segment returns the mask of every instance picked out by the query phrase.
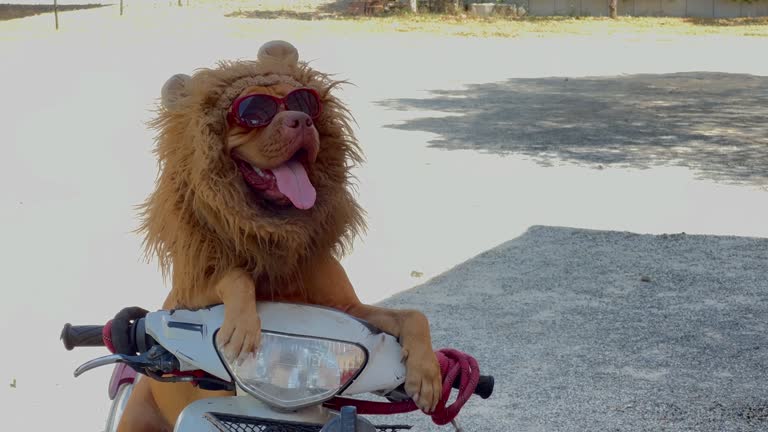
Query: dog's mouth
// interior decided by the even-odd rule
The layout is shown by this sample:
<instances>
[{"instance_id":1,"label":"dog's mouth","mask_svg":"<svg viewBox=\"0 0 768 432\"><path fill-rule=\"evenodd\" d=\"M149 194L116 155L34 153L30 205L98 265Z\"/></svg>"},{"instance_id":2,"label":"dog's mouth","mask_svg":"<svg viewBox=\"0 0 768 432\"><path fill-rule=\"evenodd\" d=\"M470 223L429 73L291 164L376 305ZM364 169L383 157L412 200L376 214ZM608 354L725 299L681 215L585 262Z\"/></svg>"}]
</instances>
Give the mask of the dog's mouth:
<instances>
[{"instance_id":1,"label":"dog's mouth","mask_svg":"<svg viewBox=\"0 0 768 432\"><path fill-rule=\"evenodd\" d=\"M298 209L307 210L314 206L316 198L316 191L309 179L307 171L308 167L308 159L306 150L300 149L292 157L273 169L260 169L237 155L232 155L247 185L255 192L273 203L284 205L291 204Z\"/></svg>"}]
</instances>

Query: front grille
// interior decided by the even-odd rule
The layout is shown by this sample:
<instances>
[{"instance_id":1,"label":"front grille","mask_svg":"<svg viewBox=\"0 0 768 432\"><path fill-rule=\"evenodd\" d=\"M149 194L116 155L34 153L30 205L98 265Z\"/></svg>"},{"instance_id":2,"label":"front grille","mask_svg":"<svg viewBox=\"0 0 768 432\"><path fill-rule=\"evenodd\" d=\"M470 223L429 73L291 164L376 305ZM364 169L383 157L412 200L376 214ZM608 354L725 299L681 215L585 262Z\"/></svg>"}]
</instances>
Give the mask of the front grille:
<instances>
[{"instance_id":1,"label":"front grille","mask_svg":"<svg viewBox=\"0 0 768 432\"><path fill-rule=\"evenodd\" d=\"M207 413L206 418L222 432L318 432L322 429L322 425L285 421L280 421L251 417L239 416L217 413ZM375 428L380 432L397 432L403 430L410 430L412 426L400 425L379 425Z\"/></svg>"}]
</instances>

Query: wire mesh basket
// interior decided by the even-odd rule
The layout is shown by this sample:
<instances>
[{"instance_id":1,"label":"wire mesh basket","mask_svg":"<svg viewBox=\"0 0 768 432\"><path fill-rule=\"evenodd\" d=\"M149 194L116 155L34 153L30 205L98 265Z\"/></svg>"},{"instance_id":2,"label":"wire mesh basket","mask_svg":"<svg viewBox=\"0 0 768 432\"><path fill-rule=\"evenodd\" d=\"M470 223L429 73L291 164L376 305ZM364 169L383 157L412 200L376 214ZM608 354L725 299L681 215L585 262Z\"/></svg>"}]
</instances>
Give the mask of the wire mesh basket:
<instances>
[{"instance_id":1,"label":"wire mesh basket","mask_svg":"<svg viewBox=\"0 0 768 432\"><path fill-rule=\"evenodd\" d=\"M218 429L222 432L318 432L322 429L322 425L288 421L276 420L217 413L207 413L206 418ZM377 425L376 428L379 432L396 432L404 430L410 430L412 426L400 425Z\"/></svg>"}]
</instances>

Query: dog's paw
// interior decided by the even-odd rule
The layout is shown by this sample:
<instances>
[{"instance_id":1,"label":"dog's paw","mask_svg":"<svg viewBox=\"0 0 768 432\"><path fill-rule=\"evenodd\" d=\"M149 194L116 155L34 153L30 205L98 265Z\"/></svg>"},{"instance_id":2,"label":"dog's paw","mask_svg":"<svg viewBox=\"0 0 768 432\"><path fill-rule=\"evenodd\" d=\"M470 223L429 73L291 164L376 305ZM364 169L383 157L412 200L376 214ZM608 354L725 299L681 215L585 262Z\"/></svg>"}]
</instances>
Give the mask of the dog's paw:
<instances>
[{"instance_id":1,"label":"dog's paw","mask_svg":"<svg viewBox=\"0 0 768 432\"><path fill-rule=\"evenodd\" d=\"M254 307L229 307L225 305L225 314L223 324L217 335L217 341L222 349L222 353L230 362L235 360L242 361L249 355L254 353L259 346L261 337L261 322L254 303Z\"/></svg>"},{"instance_id":2,"label":"dog's paw","mask_svg":"<svg viewBox=\"0 0 768 432\"><path fill-rule=\"evenodd\" d=\"M405 388L406 392L414 401L417 406L423 411L429 413L433 412L439 401L442 393L442 380L440 367L435 354L432 350L426 349L412 349L409 351L404 349L403 354L406 366L406 373Z\"/></svg>"}]
</instances>

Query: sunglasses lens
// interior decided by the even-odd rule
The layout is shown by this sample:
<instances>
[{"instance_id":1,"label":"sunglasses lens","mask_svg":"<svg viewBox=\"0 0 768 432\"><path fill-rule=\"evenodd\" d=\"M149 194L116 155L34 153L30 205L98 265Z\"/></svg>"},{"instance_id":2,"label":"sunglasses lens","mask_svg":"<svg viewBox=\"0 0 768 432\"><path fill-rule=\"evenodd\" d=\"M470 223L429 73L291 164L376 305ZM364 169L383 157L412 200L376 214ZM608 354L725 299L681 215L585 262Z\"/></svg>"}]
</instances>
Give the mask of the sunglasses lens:
<instances>
[{"instance_id":1,"label":"sunglasses lens","mask_svg":"<svg viewBox=\"0 0 768 432\"><path fill-rule=\"evenodd\" d=\"M320 102L314 92L304 89L300 89L290 93L286 96L285 101L288 110L304 112L312 118L316 118L320 113Z\"/></svg>"},{"instance_id":2,"label":"sunglasses lens","mask_svg":"<svg viewBox=\"0 0 768 432\"><path fill-rule=\"evenodd\" d=\"M278 111L278 105L276 101L269 97L261 95L256 95L243 99L238 106L238 116L251 127L258 127L268 124Z\"/></svg>"}]
</instances>

